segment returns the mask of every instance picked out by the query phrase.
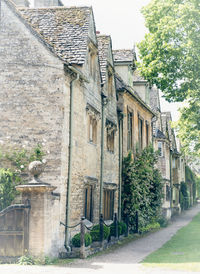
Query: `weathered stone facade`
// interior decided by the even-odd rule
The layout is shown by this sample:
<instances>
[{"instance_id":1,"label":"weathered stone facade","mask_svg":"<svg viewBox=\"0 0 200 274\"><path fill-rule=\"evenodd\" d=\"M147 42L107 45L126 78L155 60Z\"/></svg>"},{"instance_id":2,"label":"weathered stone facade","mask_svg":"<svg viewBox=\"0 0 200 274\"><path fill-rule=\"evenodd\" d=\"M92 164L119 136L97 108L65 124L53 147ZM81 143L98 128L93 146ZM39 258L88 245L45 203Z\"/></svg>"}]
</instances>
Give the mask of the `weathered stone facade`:
<instances>
[{"instance_id":1,"label":"weathered stone facade","mask_svg":"<svg viewBox=\"0 0 200 274\"><path fill-rule=\"evenodd\" d=\"M37 233L37 237L31 236L30 253L37 255L41 253L57 256L59 251L63 249L65 238L65 228L60 225L60 221L70 226L78 223L81 217L88 213L88 207L89 203L92 222L98 222L99 218L101 157L102 97L101 79L98 55L98 47L92 10L88 8L74 8L70 9L64 8L41 9L39 14L35 17L35 9L17 9L11 2L4 0L1 9L0 53L1 115L1 143L3 151L34 147L41 143L46 154L47 166L41 180L56 187L56 195L49 193L44 197L37 196L41 203L35 203L34 192L32 196L33 209L35 216L41 212L40 216L45 220L39 224L39 231L46 231L45 238L34 229L31 221L30 235ZM103 188L114 191L112 214L118 210L118 146L116 100L114 81L113 77L112 89L113 94L106 106L104 132L105 137L104 148ZM66 28L74 35L70 39L71 46L75 47L76 55L72 49L62 56L61 48L56 49L56 44L49 42L48 35L43 34L43 25L39 23L50 10L53 17L55 10L56 16L69 15ZM113 152L107 150L107 130L111 121L114 125L115 139ZM80 33L73 33L73 27L84 32L79 46L73 42ZM68 242L75 232L81 228L68 230ZM69 168L71 171L70 184L68 200L66 200L69 181ZM37 18L40 27L39 30L33 22L33 18ZM89 202L86 192L92 190L92 198ZM112 55L111 48L109 48L108 62ZM67 204L69 217L66 221L66 205ZM39 246L41 242L41 247L37 250L33 246ZM68 144L71 133L72 143ZM105 82L104 90L105 94L107 89ZM72 116L72 125L69 123ZM48 225L44 224L46 219ZM69 164L70 157L71 166Z\"/></svg>"},{"instance_id":2,"label":"weathered stone facade","mask_svg":"<svg viewBox=\"0 0 200 274\"><path fill-rule=\"evenodd\" d=\"M104 115L104 155L103 178L104 186L103 184L104 191L114 192L114 198L113 205L115 213L118 213L118 198L119 166L119 136L118 123L117 110L116 89L114 77L114 65L112 53L112 44L110 36L98 36L98 45L100 65L101 73L103 88L102 87L103 96L105 96Z\"/></svg>"},{"instance_id":3,"label":"weathered stone facade","mask_svg":"<svg viewBox=\"0 0 200 274\"><path fill-rule=\"evenodd\" d=\"M63 139L63 133L68 122L68 118L65 113L69 108L69 83L65 82L65 75L62 62L50 51L43 45L41 39L30 29L19 15L12 4L6 1L2 1L1 8L0 53L0 74L1 116L0 120L1 124L1 148L5 151L11 151L18 149L34 147L38 144L42 144L46 155L47 162L46 171L42 177L43 180L57 187L59 193L66 181L62 166L61 154L67 159L67 150L68 140L67 135ZM57 233L56 240L52 233L48 252L52 250L58 250L60 246L61 242L58 238L59 233ZM55 204L55 210L59 216L60 204ZM57 223L56 231L59 231L59 223ZM41 240L39 237L37 241L38 246ZM54 222L53 215L50 221ZM65 123L62 122L65 118Z\"/></svg>"},{"instance_id":4,"label":"weathered stone facade","mask_svg":"<svg viewBox=\"0 0 200 274\"><path fill-rule=\"evenodd\" d=\"M135 55L133 51L129 50L115 50L114 53L115 67L118 74L116 77L116 81L118 93L118 107L124 116L122 129L123 127L123 153L124 157L130 150L134 154L137 149L142 149L149 145L152 141L152 118L155 116L152 110L139 94L140 90L135 89L133 79L134 79L135 59ZM128 77L124 78L124 74L128 74Z\"/></svg>"}]
</instances>

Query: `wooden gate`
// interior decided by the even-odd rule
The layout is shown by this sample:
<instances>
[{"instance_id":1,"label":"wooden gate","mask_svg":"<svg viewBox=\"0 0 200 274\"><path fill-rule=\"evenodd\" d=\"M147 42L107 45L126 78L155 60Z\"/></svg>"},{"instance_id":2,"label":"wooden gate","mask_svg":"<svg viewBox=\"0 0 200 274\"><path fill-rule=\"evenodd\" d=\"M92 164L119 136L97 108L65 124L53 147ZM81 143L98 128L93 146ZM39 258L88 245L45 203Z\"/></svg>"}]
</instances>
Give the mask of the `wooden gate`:
<instances>
[{"instance_id":1,"label":"wooden gate","mask_svg":"<svg viewBox=\"0 0 200 274\"><path fill-rule=\"evenodd\" d=\"M28 246L29 240L28 242L29 230L29 216L30 204L28 200L27 200L26 204L20 204L12 205L0 212L0 257L18 257L24 255L28 250Z\"/></svg>"}]
</instances>

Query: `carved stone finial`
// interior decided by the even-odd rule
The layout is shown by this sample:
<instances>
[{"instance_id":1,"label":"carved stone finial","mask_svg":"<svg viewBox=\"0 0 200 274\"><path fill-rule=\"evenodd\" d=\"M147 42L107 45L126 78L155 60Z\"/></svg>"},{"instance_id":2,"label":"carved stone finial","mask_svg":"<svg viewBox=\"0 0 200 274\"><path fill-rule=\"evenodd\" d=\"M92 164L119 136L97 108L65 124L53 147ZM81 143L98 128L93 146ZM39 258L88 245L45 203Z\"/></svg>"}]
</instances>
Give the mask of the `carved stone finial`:
<instances>
[{"instance_id":1,"label":"carved stone finial","mask_svg":"<svg viewBox=\"0 0 200 274\"><path fill-rule=\"evenodd\" d=\"M43 172L44 168L44 164L40 161L34 161L30 163L29 166L29 172L36 178Z\"/></svg>"}]
</instances>

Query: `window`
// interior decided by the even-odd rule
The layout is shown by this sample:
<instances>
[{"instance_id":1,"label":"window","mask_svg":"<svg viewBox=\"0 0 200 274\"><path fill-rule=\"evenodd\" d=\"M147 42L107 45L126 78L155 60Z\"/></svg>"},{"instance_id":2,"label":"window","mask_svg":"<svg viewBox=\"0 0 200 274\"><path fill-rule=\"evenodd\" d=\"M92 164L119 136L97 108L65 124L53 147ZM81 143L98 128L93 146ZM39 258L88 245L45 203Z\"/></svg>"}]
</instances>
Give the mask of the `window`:
<instances>
[{"instance_id":1,"label":"window","mask_svg":"<svg viewBox=\"0 0 200 274\"><path fill-rule=\"evenodd\" d=\"M113 220L114 206L114 190L104 190L104 215L103 213L104 220Z\"/></svg>"},{"instance_id":2,"label":"window","mask_svg":"<svg viewBox=\"0 0 200 274\"><path fill-rule=\"evenodd\" d=\"M108 94L109 96L113 96L113 77L112 73L109 72L108 75Z\"/></svg>"},{"instance_id":3,"label":"window","mask_svg":"<svg viewBox=\"0 0 200 274\"><path fill-rule=\"evenodd\" d=\"M90 74L93 78L94 80L96 75L95 71L95 67L96 63L95 65L96 56L94 51L91 50L93 49L89 49L89 68Z\"/></svg>"},{"instance_id":4,"label":"window","mask_svg":"<svg viewBox=\"0 0 200 274\"><path fill-rule=\"evenodd\" d=\"M84 212L85 218L91 221L92 221L93 217L93 190L92 186L88 186L85 190L85 203Z\"/></svg>"},{"instance_id":5,"label":"window","mask_svg":"<svg viewBox=\"0 0 200 274\"><path fill-rule=\"evenodd\" d=\"M146 146L150 145L149 144L149 125L147 121L146 122Z\"/></svg>"},{"instance_id":6,"label":"window","mask_svg":"<svg viewBox=\"0 0 200 274\"><path fill-rule=\"evenodd\" d=\"M162 142L158 142L158 148L159 156L162 157L163 157L163 143Z\"/></svg>"},{"instance_id":7,"label":"window","mask_svg":"<svg viewBox=\"0 0 200 274\"><path fill-rule=\"evenodd\" d=\"M127 113L127 149L130 150L133 148L133 113L128 110Z\"/></svg>"},{"instance_id":8,"label":"window","mask_svg":"<svg viewBox=\"0 0 200 274\"><path fill-rule=\"evenodd\" d=\"M174 157L172 160L172 168L176 168L176 159Z\"/></svg>"},{"instance_id":9,"label":"window","mask_svg":"<svg viewBox=\"0 0 200 274\"><path fill-rule=\"evenodd\" d=\"M170 193L170 188L167 184L166 187L166 201L170 201L171 191Z\"/></svg>"},{"instance_id":10,"label":"window","mask_svg":"<svg viewBox=\"0 0 200 274\"><path fill-rule=\"evenodd\" d=\"M95 144L97 143L97 121L94 117L89 115L88 118L89 122L88 120L88 141Z\"/></svg>"},{"instance_id":11,"label":"window","mask_svg":"<svg viewBox=\"0 0 200 274\"><path fill-rule=\"evenodd\" d=\"M181 163L181 159L179 157L178 162L178 169L180 169Z\"/></svg>"},{"instance_id":12,"label":"window","mask_svg":"<svg viewBox=\"0 0 200 274\"><path fill-rule=\"evenodd\" d=\"M142 150L143 148L143 121L139 116L138 119L138 133L139 137L138 135L139 149Z\"/></svg>"},{"instance_id":13,"label":"window","mask_svg":"<svg viewBox=\"0 0 200 274\"><path fill-rule=\"evenodd\" d=\"M107 150L111 152L114 152L114 137L115 133L114 135L114 130L110 131L107 127Z\"/></svg>"}]
</instances>

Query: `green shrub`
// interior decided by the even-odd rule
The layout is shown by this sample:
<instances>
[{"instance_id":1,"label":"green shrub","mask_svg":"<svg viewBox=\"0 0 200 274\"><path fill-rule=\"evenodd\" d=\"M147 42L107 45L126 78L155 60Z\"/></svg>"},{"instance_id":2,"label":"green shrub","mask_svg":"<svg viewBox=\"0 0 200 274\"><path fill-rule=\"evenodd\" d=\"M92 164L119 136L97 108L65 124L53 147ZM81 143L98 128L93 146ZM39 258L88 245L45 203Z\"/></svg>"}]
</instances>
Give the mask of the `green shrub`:
<instances>
[{"instance_id":1,"label":"green shrub","mask_svg":"<svg viewBox=\"0 0 200 274\"><path fill-rule=\"evenodd\" d=\"M43 256L39 257L33 257L29 255L24 255L22 256L18 259L17 264L22 265L50 265L55 263L57 259L55 258L49 258L48 256L42 257Z\"/></svg>"},{"instance_id":2,"label":"green shrub","mask_svg":"<svg viewBox=\"0 0 200 274\"><path fill-rule=\"evenodd\" d=\"M122 222L119 222L119 223L121 226L121 234L119 235L124 235L125 234L127 230L127 226L126 223Z\"/></svg>"},{"instance_id":3,"label":"green shrub","mask_svg":"<svg viewBox=\"0 0 200 274\"><path fill-rule=\"evenodd\" d=\"M115 236L115 226L113 222L112 225L110 227L110 234L111 236ZM122 235L122 227L120 223L118 221L118 235Z\"/></svg>"},{"instance_id":4,"label":"green shrub","mask_svg":"<svg viewBox=\"0 0 200 274\"><path fill-rule=\"evenodd\" d=\"M147 226L143 227L140 228L140 233L145 233L153 230L158 229L160 228L160 224L157 222L153 222L155 223L148 224Z\"/></svg>"},{"instance_id":5,"label":"green shrub","mask_svg":"<svg viewBox=\"0 0 200 274\"><path fill-rule=\"evenodd\" d=\"M152 145L141 151L137 150L134 154L134 159L130 152L127 157L124 158L123 163L122 178L123 182L122 197L122 217L125 218L128 214L129 220L129 226L130 232L134 232L136 229L136 212L138 212L139 226L144 227L153 222L160 212L162 204L163 192L163 188L162 177L160 172L157 167L158 153L154 151Z\"/></svg>"},{"instance_id":6,"label":"green shrub","mask_svg":"<svg viewBox=\"0 0 200 274\"><path fill-rule=\"evenodd\" d=\"M35 261L33 257L29 255L26 255L22 256L18 259L17 264L22 265L34 265L35 263Z\"/></svg>"},{"instance_id":7,"label":"green shrub","mask_svg":"<svg viewBox=\"0 0 200 274\"><path fill-rule=\"evenodd\" d=\"M0 211L10 205L13 200L15 197L17 192L16 191L14 181L14 176L13 172L8 169L1 168L0 171Z\"/></svg>"},{"instance_id":8,"label":"green shrub","mask_svg":"<svg viewBox=\"0 0 200 274\"><path fill-rule=\"evenodd\" d=\"M76 234L72 239L72 245L75 247L80 247L81 243L80 242L80 233ZM90 245L92 242L92 238L90 234L89 233L85 233L85 245L86 247Z\"/></svg>"},{"instance_id":9,"label":"green shrub","mask_svg":"<svg viewBox=\"0 0 200 274\"><path fill-rule=\"evenodd\" d=\"M100 228L99 224L97 225L95 225L92 229L90 233L91 237L92 237L92 241L100 241ZM103 225L103 237L104 241L106 238L107 240L110 234L110 227L108 227L105 225Z\"/></svg>"},{"instance_id":10,"label":"green shrub","mask_svg":"<svg viewBox=\"0 0 200 274\"><path fill-rule=\"evenodd\" d=\"M168 225L168 220L166 218L162 217L161 216L158 220L158 222L160 225L160 227L167 227Z\"/></svg>"},{"instance_id":11,"label":"green shrub","mask_svg":"<svg viewBox=\"0 0 200 274\"><path fill-rule=\"evenodd\" d=\"M118 222L118 234L119 236L125 234L127 229L127 225L123 222ZM114 222L110 227L110 234L111 236L115 236L115 229Z\"/></svg>"}]
</instances>

